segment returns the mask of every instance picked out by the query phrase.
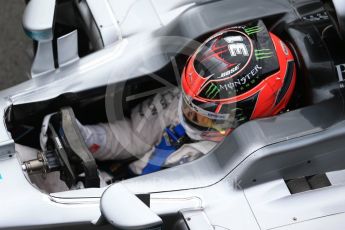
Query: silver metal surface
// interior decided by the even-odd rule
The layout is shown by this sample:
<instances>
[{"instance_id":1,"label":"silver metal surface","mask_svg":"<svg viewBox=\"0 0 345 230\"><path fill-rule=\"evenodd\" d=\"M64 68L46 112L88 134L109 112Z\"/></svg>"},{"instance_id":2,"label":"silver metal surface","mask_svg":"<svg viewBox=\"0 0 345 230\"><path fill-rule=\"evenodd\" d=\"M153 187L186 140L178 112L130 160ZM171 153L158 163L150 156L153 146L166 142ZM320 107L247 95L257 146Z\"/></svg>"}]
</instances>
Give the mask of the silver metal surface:
<instances>
[{"instance_id":1,"label":"silver metal surface","mask_svg":"<svg viewBox=\"0 0 345 230\"><path fill-rule=\"evenodd\" d=\"M8 98L4 97L6 98L0 98L0 109L0 117L4 118L3 119L1 123L0 121L0 159L6 159L10 156L14 156L13 155L15 152L15 146L14 141L11 137L10 133L7 130L5 124L6 115L5 117L6 108L9 106L10 106L11 102Z\"/></svg>"},{"instance_id":2,"label":"silver metal surface","mask_svg":"<svg viewBox=\"0 0 345 230\"><path fill-rule=\"evenodd\" d=\"M344 194L345 186L335 187L332 188L328 187L324 188L291 195L283 179L271 182L270 182L247 189L244 191L247 199L252 209L261 228L262 229L271 229L280 226L284 226L300 222L302 222L336 214L345 213L345 200L342 194Z\"/></svg>"},{"instance_id":3,"label":"silver metal surface","mask_svg":"<svg viewBox=\"0 0 345 230\"><path fill-rule=\"evenodd\" d=\"M102 196L100 206L102 215L115 227L119 229L128 230L133 230L148 229L153 227L157 227L162 225L162 221L160 217L156 214L137 197L128 190L122 184L118 183L110 187L106 190Z\"/></svg>"},{"instance_id":4,"label":"silver metal surface","mask_svg":"<svg viewBox=\"0 0 345 230\"><path fill-rule=\"evenodd\" d=\"M62 68L68 65L70 65L79 60L78 49L78 33L76 29L75 31L58 38L57 42L57 46L58 62L60 68Z\"/></svg>"},{"instance_id":5,"label":"silver metal surface","mask_svg":"<svg viewBox=\"0 0 345 230\"><path fill-rule=\"evenodd\" d=\"M275 229L279 230L304 230L308 229L319 230L323 230L326 228L334 230L342 230L345 223L345 214L343 213L339 213L341 214L337 214L330 216L326 216L322 218L319 218L310 220L296 224L289 225L278 228Z\"/></svg>"},{"instance_id":6,"label":"silver metal surface","mask_svg":"<svg viewBox=\"0 0 345 230\"><path fill-rule=\"evenodd\" d=\"M211 224L208 218L203 210L202 209L200 210L185 210L181 211L181 215L182 214L187 225L190 230L214 230L214 228Z\"/></svg>"},{"instance_id":7,"label":"silver metal surface","mask_svg":"<svg viewBox=\"0 0 345 230\"><path fill-rule=\"evenodd\" d=\"M54 60L53 49L52 41L45 41L41 42L38 42L38 45L35 57L32 65L31 72L31 77L34 78L45 74L50 73L55 70Z\"/></svg>"},{"instance_id":8,"label":"silver metal surface","mask_svg":"<svg viewBox=\"0 0 345 230\"><path fill-rule=\"evenodd\" d=\"M111 9L109 4L109 0L86 0L88 7L92 13L94 19L97 25L99 30L102 37L104 47L106 47L116 42L117 41L122 39L122 36L118 22L115 17ZM121 3L121 1L118 2Z\"/></svg>"},{"instance_id":9,"label":"silver metal surface","mask_svg":"<svg viewBox=\"0 0 345 230\"><path fill-rule=\"evenodd\" d=\"M0 210L1 214L0 219L0 228L4 229L8 229L11 227L31 227L34 229L38 229L34 226L41 225L59 225L67 223L90 223L90 221L96 219L100 216L99 203L84 202L65 204L58 204L51 199L49 195L43 193L28 182L27 178L24 175L16 155L12 158L4 161L0 159L0 172L1 176L0 185L0 189L1 205ZM54 212L56 214L49 215Z\"/></svg>"},{"instance_id":10,"label":"silver metal surface","mask_svg":"<svg viewBox=\"0 0 345 230\"><path fill-rule=\"evenodd\" d=\"M50 228L67 225L96 223L100 216L100 201L103 193L102 206L104 211L109 214L108 219L118 223L122 226L144 225L149 220L159 221L156 215L177 217L182 211L190 221L191 229L239 230L244 229L281 229L285 230L302 229L343 229L345 208L344 185L341 178L345 178L345 173L341 171L334 173L330 180L334 186L304 193L291 195L284 184L284 178L310 175L344 168L344 147L345 129L343 105L331 102L298 110L272 118L250 122L240 127L229 137L204 158L185 165L114 184L109 188L73 190L49 195L40 191L31 184L22 169L20 161L15 156L14 142L5 125L5 111L12 106L41 102L55 98L66 93L75 93L105 86L110 83L122 82L143 75L143 71L138 70L136 66L144 66L146 74L155 72L169 63L168 52L180 49L190 42L189 38L166 37L175 25L174 19L187 9L195 10L198 2L186 1L169 2L165 1L151 0L150 11L157 8L159 12L168 12L171 3L176 12L152 15L152 24L145 22L148 27L135 27L134 18L121 24L127 37L60 69L54 69L51 43L40 43L38 52L43 55L35 61L32 80L0 92L0 117L4 118L0 125L0 195L1 199L0 214L0 228L4 229L21 227L35 229L43 227ZM256 9L255 14L259 19L270 14L269 7L276 7L276 15L282 15L290 10L282 1L263 0ZM178 27L186 36L195 33L197 37L208 32L207 30L194 32L194 27L182 25ZM150 211L132 194L146 194L150 196ZM230 14L237 20L246 21L246 9L242 11L234 11ZM109 23L109 15L98 15L97 22L98 27L103 26L103 21ZM128 8L128 2L109 1L113 11L115 6ZM213 18L200 15L200 19L207 18L199 24L208 25L214 23ZM137 4L130 13L145 9L147 1ZM68 63L69 57L75 57L75 45L71 54L60 58L61 63ZM145 62L147 54L158 54L155 62ZM222 10L224 1L215 1L217 12ZM68 47L69 41L60 40L62 47ZM233 1L231 5L235 10L238 3L243 1ZM113 24L106 24L111 28L108 36L113 33ZM138 219L127 219L137 212ZM164 23L168 23L163 30L157 31ZM226 9L226 23L230 12ZM190 19L188 14L180 16ZM73 33L71 39L75 41L76 37ZM47 28L52 23L48 19ZM217 24L218 28L226 24ZM107 34L106 27L102 34Z\"/></svg>"}]
</instances>

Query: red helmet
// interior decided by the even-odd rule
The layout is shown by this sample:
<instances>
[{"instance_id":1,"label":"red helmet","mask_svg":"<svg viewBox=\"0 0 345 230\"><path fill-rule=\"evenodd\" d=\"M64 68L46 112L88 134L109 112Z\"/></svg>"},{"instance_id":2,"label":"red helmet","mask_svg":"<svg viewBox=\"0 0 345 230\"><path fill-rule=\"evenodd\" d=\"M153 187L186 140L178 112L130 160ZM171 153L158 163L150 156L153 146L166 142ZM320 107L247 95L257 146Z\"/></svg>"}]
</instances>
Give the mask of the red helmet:
<instances>
[{"instance_id":1,"label":"red helmet","mask_svg":"<svg viewBox=\"0 0 345 230\"><path fill-rule=\"evenodd\" d=\"M268 32L262 21L258 21L247 25L228 28L216 33L204 42L189 59L183 72L182 81L181 117L182 123L191 137L195 139L205 139L218 140L226 135L239 125L250 120L275 115L285 108L292 94L296 79L296 71L293 55L285 43L272 33Z\"/></svg>"}]
</instances>

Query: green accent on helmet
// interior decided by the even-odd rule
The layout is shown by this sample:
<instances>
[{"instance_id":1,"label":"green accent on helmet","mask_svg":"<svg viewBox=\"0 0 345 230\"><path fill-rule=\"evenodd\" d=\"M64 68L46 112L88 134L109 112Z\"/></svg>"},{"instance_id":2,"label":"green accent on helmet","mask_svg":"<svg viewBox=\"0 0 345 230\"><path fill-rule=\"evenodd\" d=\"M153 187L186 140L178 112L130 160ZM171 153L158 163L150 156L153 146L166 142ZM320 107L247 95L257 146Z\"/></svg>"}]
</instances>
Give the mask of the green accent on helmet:
<instances>
[{"instance_id":1,"label":"green accent on helmet","mask_svg":"<svg viewBox=\"0 0 345 230\"><path fill-rule=\"evenodd\" d=\"M273 52L269 49L256 49L255 51L255 55L257 60L266 59L273 57Z\"/></svg>"},{"instance_id":2,"label":"green accent on helmet","mask_svg":"<svg viewBox=\"0 0 345 230\"><path fill-rule=\"evenodd\" d=\"M255 26L253 27L245 28L244 31L248 34L246 35L250 35L258 33L262 31L263 29L263 28L259 26Z\"/></svg>"},{"instance_id":3,"label":"green accent on helmet","mask_svg":"<svg viewBox=\"0 0 345 230\"><path fill-rule=\"evenodd\" d=\"M220 89L213 83L211 83L211 84L205 94L206 94L207 97L211 99L215 98L220 92Z\"/></svg>"}]
</instances>

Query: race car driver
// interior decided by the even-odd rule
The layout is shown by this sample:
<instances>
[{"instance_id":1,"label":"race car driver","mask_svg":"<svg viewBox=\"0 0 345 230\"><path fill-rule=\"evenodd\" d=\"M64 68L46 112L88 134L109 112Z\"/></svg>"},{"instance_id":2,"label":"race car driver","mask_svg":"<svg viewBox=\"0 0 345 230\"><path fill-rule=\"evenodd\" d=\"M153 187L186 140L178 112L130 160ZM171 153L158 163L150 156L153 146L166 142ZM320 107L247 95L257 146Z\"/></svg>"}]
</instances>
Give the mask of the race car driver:
<instances>
[{"instance_id":1,"label":"race car driver","mask_svg":"<svg viewBox=\"0 0 345 230\"><path fill-rule=\"evenodd\" d=\"M276 36L268 31L262 22L258 21L242 26L233 27L224 29L208 38L195 52L188 60L182 74L181 89L172 89L146 100L131 111L131 119L126 119L112 123L93 125L83 125L78 122L78 127L87 146L97 160L123 160L134 156L138 159L129 165L130 172L136 175L148 174L164 168L192 161L209 152L220 141L237 127L249 120L276 115L285 109L291 97L296 82L296 73L293 55L285 43Z\"/></svg>"}]
</instances>

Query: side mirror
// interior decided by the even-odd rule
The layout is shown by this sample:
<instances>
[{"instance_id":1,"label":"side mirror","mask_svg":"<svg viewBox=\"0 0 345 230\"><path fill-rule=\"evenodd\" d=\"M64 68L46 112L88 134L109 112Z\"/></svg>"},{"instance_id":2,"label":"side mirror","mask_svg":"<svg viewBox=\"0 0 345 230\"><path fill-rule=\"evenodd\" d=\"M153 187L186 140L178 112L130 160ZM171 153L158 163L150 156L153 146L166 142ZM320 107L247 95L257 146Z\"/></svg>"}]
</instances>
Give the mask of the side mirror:
<instances>
[{"instance_id":1,"label":"side mirror","mask_svg":"<svg viewBox=\"0 0 345 230\"><path fill-rule=\"evenodd\" d=\"M23 27L26 34L32 39L40 42L53 40L53 34L54 16L55 12L56 0L30 0L25 10L23 17Z\"/></svg>"},{"instance_id":2,"label":"side mirror","mask_svg":"<svg viewBox=\"0 0 345 230\"><path fill-rule=\"evenodd\" d=\"M120 183L111 186L103 193L100 206L102 215L107 221L117 229L124 230L137 230L160 229L162 222L161 218L156 214L147 206L136 196L128 190L125 186Z\"/></svg>"}]
</instances>

